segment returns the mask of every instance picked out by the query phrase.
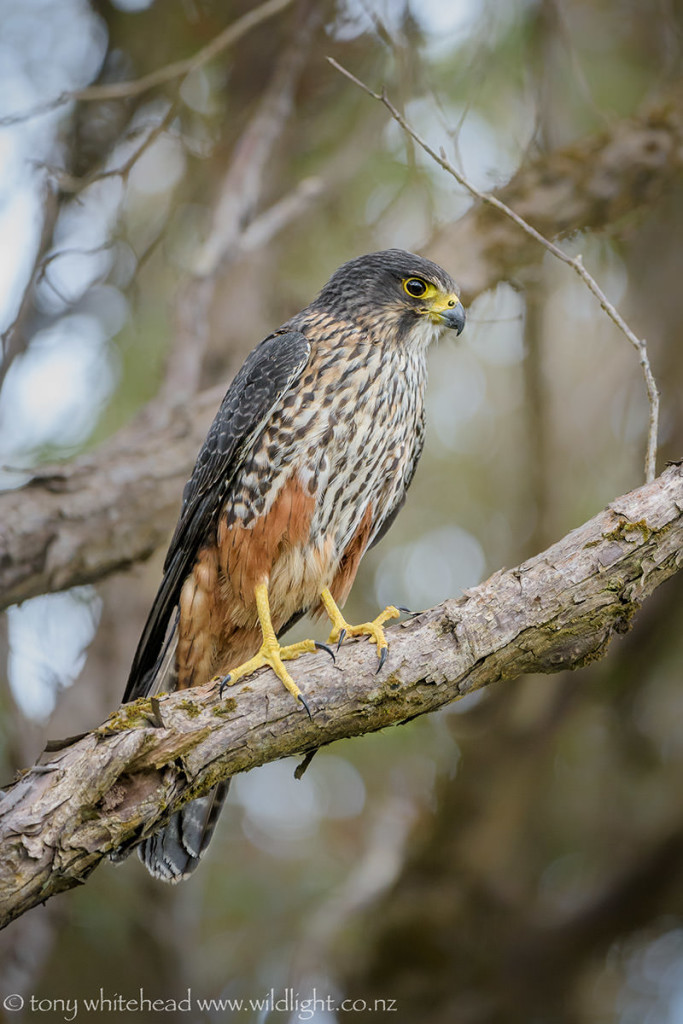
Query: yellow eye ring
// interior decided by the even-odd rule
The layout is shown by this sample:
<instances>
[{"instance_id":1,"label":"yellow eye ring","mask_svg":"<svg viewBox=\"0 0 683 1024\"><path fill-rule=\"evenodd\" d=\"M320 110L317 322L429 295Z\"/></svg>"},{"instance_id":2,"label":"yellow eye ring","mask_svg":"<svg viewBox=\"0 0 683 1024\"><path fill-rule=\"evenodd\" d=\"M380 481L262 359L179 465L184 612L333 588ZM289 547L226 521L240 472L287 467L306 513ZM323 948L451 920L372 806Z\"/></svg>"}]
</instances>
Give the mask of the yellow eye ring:
<instances>
[{"instance_id":1,"label":"yellow eye ring","mask_svg":"<svg viewBox=\"0 0 683 1024\"><path fill-rule=\"evenodd\" d=\"M426 283L421 279L414 276L403 281L403 287L405 292L410 296L414 298L421 298L427 293L428 287Z\"/></svg>"}]
</instances>

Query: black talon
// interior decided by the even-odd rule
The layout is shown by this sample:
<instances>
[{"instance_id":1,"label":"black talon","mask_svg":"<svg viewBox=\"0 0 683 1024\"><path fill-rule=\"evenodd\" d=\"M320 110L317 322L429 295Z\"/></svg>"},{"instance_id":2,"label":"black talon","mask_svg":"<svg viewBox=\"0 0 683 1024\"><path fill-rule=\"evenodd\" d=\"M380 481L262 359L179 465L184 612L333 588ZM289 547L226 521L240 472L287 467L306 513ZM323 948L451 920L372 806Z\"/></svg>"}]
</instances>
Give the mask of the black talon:
<instances>
[{"instance_id":1,"label":"black talon","mask_svg":"<svg viewBox=\"0 0 683 1024\"><path fill-rule=\"evenodd\" d=\"M337 644L337 652L338 652L344 639L345 639L347 633L346 629L341 629Z\"/></svg>"},{"instance_id":2,"label":"black talon","mask_svg":"<svg viewBox=\"0 0 683 1024\"><path fill-rule=\"evenodd\" d=\"M225 689L229 684L231 680L231 676L232 675L228 674L222 678L219 685L219 699L221 699Z\"/></svg>"},{"instance_id":3,"label":"black talon","mask_svg":"<svg viewBox=\"0 0 683 1024\"><path fill-rule=\"evenodd\" d=\"M301 693L298 694L298 699L304 707L308 715L310 720L312 720L312 716L308 705L306 701Z\"/></svg>"},{"instance_id":4,"label":"black talon","mask_svg":"<svg viewBox=\"0 0 683 1024\"><path fill-rule=\"evenodd\" d=\"M332 658L333 662L336 662L335 654L333 650L326 644L321 642L315 641L315 649L324 651Z\"/></svg>"},{"instance_id":5,"label":"black talon","mask_svg":"<svg viewBox=\"0 0 683 1024\"><path fill-rule=\"evenodd\" d=\"M409 616L410 618L414 618L418 616L423 613L418 611L414 611L404 606L397 606L398 610L402 613Z\"/></svg>"},{"instance_id":6,"label":"black talon","mask_svg":"<svg viewBox=\"0 0 683 1024\"><path fill-rule=\"evenodd\" d=\"M387 646L383 647L379 656L379 664L375 674L379 674L385 662L388 648L386 647Z\"/></svg>"},{"instance_id":7,"label":"black talon","mask_svg":"<svg viewBox=\"0 0 683 1024\"><path fill-rule=\"evenodd\" d=\"M311 762L318 749L317 747L308 751L305 755L302 761L296 768L294 772L294 777L297 781L301 779Z\"/></svg>"}]
</instances>

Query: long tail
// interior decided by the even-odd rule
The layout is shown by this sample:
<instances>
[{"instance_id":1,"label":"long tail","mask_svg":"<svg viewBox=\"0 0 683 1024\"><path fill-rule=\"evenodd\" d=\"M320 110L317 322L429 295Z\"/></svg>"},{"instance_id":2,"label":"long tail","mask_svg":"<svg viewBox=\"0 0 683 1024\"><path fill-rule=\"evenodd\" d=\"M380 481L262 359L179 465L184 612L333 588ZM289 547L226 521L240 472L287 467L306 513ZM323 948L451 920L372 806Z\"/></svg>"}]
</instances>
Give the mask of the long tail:
<instances>
[{"instance_id":1,"label":"long tail","mask_svg":"<svg viewBox=\"0 0 683 1024\"><path fill-rule=\"evenodd\" d=\"M204 797L195 799L173 815L168 823L159 831L138 845L137 849L139 857L153 876L169 883L177 883L188 877L196 868L210 841L228 791L230 779L220 783Z\"/></svg>"},{"instance_id":2,"label":"long tail","mask_svg":"<svg viewBox=\"0 0 683 1024\"><path fill-rule=\"evenodd\" d=\"M230 779L220 783L206 795L192 801L171 816L170 820L157 832L136 846L139 858L154 877L170 883L176 883L188 877L196 868L211 839L223 805L228 794ZM178 617L161 651L156 664L149 672L144 682L144 694L150 696L162 692L172 692L177 686L176 651L178 639ZM122 848L111 856L114 861L120 861L131 852L129 848Z\"/></svg>"}]
</instances>

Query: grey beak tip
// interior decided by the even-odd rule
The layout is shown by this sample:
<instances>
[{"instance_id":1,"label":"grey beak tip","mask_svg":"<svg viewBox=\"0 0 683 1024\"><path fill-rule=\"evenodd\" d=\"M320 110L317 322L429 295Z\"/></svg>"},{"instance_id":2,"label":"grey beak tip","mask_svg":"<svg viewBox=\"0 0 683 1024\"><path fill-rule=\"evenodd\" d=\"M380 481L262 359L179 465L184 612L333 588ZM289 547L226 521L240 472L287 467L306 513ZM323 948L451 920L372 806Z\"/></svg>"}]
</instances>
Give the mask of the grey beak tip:
<instances>
[{"instance_id":1,"label":"grey beak tip","mask_svg":"<svg viewBox=\"0 0 683 1024\"><path fill-rule=\"evenodd\" d=\"M455 330L458 336L461 334L465 326L466 320L466 316L464 308L460 302L453 309L449 309L445 314L445 319L448 327Z\"/></svg>"}]
</instances>

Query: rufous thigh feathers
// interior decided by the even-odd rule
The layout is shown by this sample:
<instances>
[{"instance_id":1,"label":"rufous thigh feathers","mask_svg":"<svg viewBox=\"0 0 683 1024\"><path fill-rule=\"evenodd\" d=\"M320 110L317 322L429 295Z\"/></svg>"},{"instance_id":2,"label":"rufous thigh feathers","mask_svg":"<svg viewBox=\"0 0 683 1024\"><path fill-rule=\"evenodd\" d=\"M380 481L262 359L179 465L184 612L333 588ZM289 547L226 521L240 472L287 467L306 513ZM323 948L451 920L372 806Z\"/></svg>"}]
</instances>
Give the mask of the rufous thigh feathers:
<instances>
[{"instance_id":1,"label":"rufous thigh feathers","mask_svg":"<svg viewBox=\"0 0 683 1024\"><path fill-rule=\"evenodd\" d=\"M219 521L215 543L202 549L181 591L178 653L178 688L199 685L255 654L262 642L254 596L255 585L269 579L274 564L284 549L307 545L316 499L305 488L297 474L293 474L283 487L268 511L246 527L237 522L229 526L225 517ZM274 608L274 619L281 618Z\"/></svg>"}]
</instances>

